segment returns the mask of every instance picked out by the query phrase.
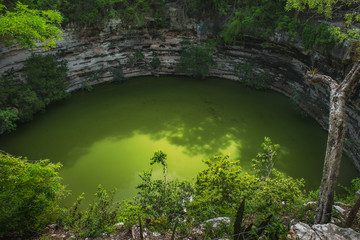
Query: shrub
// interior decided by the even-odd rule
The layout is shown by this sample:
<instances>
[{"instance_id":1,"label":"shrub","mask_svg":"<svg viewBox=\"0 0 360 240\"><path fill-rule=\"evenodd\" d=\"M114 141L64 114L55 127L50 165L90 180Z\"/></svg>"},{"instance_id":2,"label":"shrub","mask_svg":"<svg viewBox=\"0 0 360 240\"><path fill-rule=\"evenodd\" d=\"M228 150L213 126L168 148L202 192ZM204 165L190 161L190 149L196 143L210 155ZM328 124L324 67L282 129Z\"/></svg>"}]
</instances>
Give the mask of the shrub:
<instances>
[{"instance_id":1,"label":"shrub","mask_svg":"<svg viewBox=\"0 0 360 240\"><path fill-rule=\"evenodd\" d=\"M59 209L58 204L58 200L65 194L64 186L60 183L61 179L58 175L58 171L61 165L51 163L47 160L31 162L6 154L0 152L0 237L6 237L15 234L19 236L23 236L36 233L42 230L51 221L55 219Z\"/></svg>"},{"instance_id":2,"label":"shrub","mask_svg":"<svg viewBox=\"0 0 360 240\"><path fill-rule=\"evenodd\" d=\"M137 205L141 206L143 214L152 218L156 221L161 220L161 224L156 224L159 226L170 229L174 232L179 225L187 218L187 213L186 209L191 200L191 197L193 193L193 188L189 181L184 181L174 180L168 181L166 178L166 154L161 151L154 152L154 155L151 159L151 165L158 163L162 164L164 179L162 180L152 180L152 171L145 171L140 176L142 182L137 187L139 191L136 198Z\"/></svg>"},{"instance_id":3,"label":"shrub","mask_svg":"<svg viewBox=\"0 0 360 240\"><path fill-rule=\"evenodd\" d=\"M119 63L118 67L114 70L113 75L113 81L119 83L121 83L125 81L126 79L126 77L124 76L122 67L120 63Z\"/></svg>"},{"instance_id":4,"label":"shrub","mask_svg":"<svg viewBox=\"0 0 360 240\"><path fill-rule=\"evenodd\" d=\"M4 133L5 132L10 132L16 129L16 126L15 121L19 119L18 115L16 110L10 108L6 108L8 109L2 110L0 108L0 134Z\"/></svg>"},{"instance_id":5,"label":"shrub","mask_svg":"<svg viewBox=\"0 0 360 240\"><path fill-rule=\"evenodd\" d=\"M31 90L35 91L37 95L46 106L51 102L60 100L64 98L68 95L65 91L66 85L65 83L67 70L66 61L57 62L53 55L47 55L33 54L27 59L23 69L23 73L29 86Z\"/></svg>"},{"instance_id":6,"label":"shrub","mask_svg":"<svg viewBox=\"0 0 360 240\"><path fill-rule=\"evenodd\" d=\"M80 195L77 200L74 204L72 208L65 210L61 219L62 223L69 229L74 232L77 236L82 237L96 237L100 236L104 233L111 232L113 227L117 220L116 215L117 217L118 204L114 203L113 199L116 189L109 194L107 192L101 185L99 185L93 203L88 205L87 209L80 211L79 207L81 203L84 198L84 194Z\"/></svg>"},{"instance_id":7,"label":"shrub","mask_svg":"<svg viewBox=\"0 0 360 240\"><path fill-rule=\"evenodd\" d=\"M203 78L207 76L211 67L217 65L213 58L213 54L215 50L215 46L211 44L199 45L194 45L187 41L183 41L182 44L182 50L178 70L183 71L191 76Z\"/></svg>"},{"instance_id":8,"label":"shrub","mask_svg":"<svg viewBox=\"0 0 360 240\"><path fill-rule=\"evenodd\" d=\"M14 76L14 72L15 71L11 70L4 73L0 78L0 100L2 107L3 111L9 108L16 110L16 114L21 121L26 121L31 120L34 113L44 109L44 104L37 96L36 92L30 89L28 85L25 84L20 80Z\"/></svg>"},{"instance_id":9,"label":"shrub","mask_svg":"<svg viewBox=\"0 0 360 240\"><path fill-rule=\"evenodd\" d=\"M153 50L152 55L153 57L150 63L150 64L153 69L157 69L161 64L161 62L159 58L158 57L158 53L154 51Z\"/></svg>"},{"instance_id":10,"label":"shrub","mask_svg":"<svg viewBox=\"0 0 360 240\"><path fill-rule=\"evenodd\" d=\"M245 198L247 202L247 212L269 215L267 214L276 215L285 211L289 213L297 210L304 200L304 194L302 190L304 184L304 180L297 180L287 176L272 168L270 177L266 178L242 172L241 168L238 161L230 161L228 155L217 156L212 160L207 160L203 161L209 166L199 173L195 183L195 190L194 199L190 206L189 213L200 221L220 216L233 216L236 212L236 206Z\"/></svg>"},{"instance_id":11,"label":"shrub","mask_svg":"<svg viewBox=\"0 0 360 240\"><path fill-rule=\"evenodd\" d=\"M269 74L267 71L259 73L256 73L252 64L250 63L246 63L244 64L239 64L236 68L237 75L244 83L247 87L253 88L257 90L266 89L268 88L268 83L269 83L271 79Z\"/></svg>"},{"instance_id":12,"label":"shrub","mask_svg":"<svg viewBox=\"0 0 360 240\"><path fill-rule=\"evenodd\" d=\"M316 25L310 24L305 24L301 35L302 37L302 42L304 46L305 50L313 49L315 47L320 47L324 48L326 47L330 47L334 45L335 41L334 37L329 30L327 25L325 24Z\"/></svg>"}]
</instances>

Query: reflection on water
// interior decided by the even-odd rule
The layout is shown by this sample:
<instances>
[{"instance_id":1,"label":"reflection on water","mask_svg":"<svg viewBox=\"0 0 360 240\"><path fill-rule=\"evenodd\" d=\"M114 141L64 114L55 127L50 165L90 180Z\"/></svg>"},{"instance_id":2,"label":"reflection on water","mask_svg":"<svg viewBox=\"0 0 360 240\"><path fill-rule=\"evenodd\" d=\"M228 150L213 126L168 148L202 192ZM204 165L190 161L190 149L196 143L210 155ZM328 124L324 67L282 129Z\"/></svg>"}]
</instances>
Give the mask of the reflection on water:
<instances>
[{"instance_id":1,"label":"reflection on water","mask_svg":"<svg viewBox=\"0 0 360 240\"><path fill-rule=\"evenodd\" d=\"M173 177L192 179L204 166L201 160L222 153L230 153L233 160L240 160L243 168L248 169L250 159L256 156L265 135L271 137L273 142L281 144L281 155L275 167L297 178L303 177L311 189L317 188L320 182L327 135L312 119L304 118L292 109L287 99L282 95L269 91L260 92L244 88L239 83L218 79L200 80L176 77L163 77L159 78L147 77L131 79L123 84L109 84L98 86L91 92L78 92L70 99L52 106L43 114L39 114L33 122L22 125L15 133L0 137L0 148L13 154L27 156L32 159L47 158L62 162L64 166L60 173L65 182L73 192L72 201L82 192L92 194L100 183L108 188L118 187L117 199L128 198L135 195L135 186L139 179L138 174L149 167L149 160L156 150L161 149L168 154L169 174ZM346 184L356 173L349 160L344 159L340 179ZM160 167L154 168L154 175L161 175Z\"/></svg>"}]
</instances>

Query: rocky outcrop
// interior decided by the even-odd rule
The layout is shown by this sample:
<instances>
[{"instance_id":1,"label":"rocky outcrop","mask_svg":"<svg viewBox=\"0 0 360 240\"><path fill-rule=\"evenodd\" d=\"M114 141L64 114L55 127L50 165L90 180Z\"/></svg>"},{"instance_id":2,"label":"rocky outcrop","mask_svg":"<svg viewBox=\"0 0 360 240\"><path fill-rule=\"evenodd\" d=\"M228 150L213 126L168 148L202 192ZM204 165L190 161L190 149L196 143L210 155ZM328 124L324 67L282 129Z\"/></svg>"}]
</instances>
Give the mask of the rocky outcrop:
<instances>
[{"instance_id":1,"label":"rocky outcrop","mask_svg":"<svg viewBox=\"0 0 360 240\"><path fill-rule=\"evenodd\" d=\"M72 29L65 30L62 41L57 42L57 48L45 53L40 50L32 51L43 54L54 54L68 62L68 71L69 83L67 91L73 91L80 88L85 84L92 85L113 80L114 73L120 69L126 77L153 75L184 74L177 70L181 49L181 41L188 40L198 43L206 39L209 32L205 34L199 30L206 28L189 24L185 30L173 29L140 29L126 30L120 27L119 22L113 21L102 32L93 36L81 36L78 30ZM326 130L328 125L328 91L324 86L308 84L303 78L304 72L309 69L318 68L323 72L329 74L334 78L340 80L344 75L351 57L347 48L340 47L320 52L307 52L303 50L300 39L293 39L289 42L288 36L284 33L276 33L271 41L246 37L234 46L223 45L218 47L214 55L218 66L211 68L209 75L239 81L243 81L238 76L237 65L251 62L256 73L267 71L271 78L270 88L286 95L294 101L310 115ZM352 102L347 105L347 138L345 150L354 160L359 170L360 168L360 101L358 97L353 97ZM19 73L26 59L32 53L13 47L2 47L0 51L0 73L12 68ZM152 68L150 63L153 58L153 52L156 52L161 64L157 69ZM144 59L135 59L135 51L141 51L144 55Z\"/></svg>"},{"instance_id":2,"label":"rocky outcrop","mask_svg":"<svg viewBox=\"0 0 360 240\"><path fill-rule=\"evenodd\" d=\"M334 224L328 223L330 224L319 224L311 226L301 222L291 227L290 233L292 233L288 236L290 239L309 240L351 240L360 239L360 234L349 228L341 228Z\"/></svg>"}]
</instances>

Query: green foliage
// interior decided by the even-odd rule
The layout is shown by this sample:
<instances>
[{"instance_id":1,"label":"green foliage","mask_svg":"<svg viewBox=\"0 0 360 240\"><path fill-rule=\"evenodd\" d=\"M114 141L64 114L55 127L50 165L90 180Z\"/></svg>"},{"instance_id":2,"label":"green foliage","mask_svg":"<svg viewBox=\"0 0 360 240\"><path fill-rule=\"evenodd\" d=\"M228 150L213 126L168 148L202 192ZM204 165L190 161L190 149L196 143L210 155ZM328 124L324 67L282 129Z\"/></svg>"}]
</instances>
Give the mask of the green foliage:
<instances>
[{"instance_id":1,"label":"green foliage","mask_svg":"<svg viewBox=\"0 0 360 240\"><path fill-rule=\"evenodd\" d=\"M214 161L206 160L208 167L198 174L195 184L195 192L194 199L190 206L189 210L190 214L195 216L200 221L219 216L232 216L236 211L238 203L243 199L246 199L248 206L247 211L268 214L278 214L284 211L290 212L296 210L301 204L304 198L302 188L304 185L304 180L296 180L281 173L273 169L270 178L258 177L247 173L243 173L237 161L232 161L228 160L228 155L215 157Z\"/></svg>"},{"instance_id":2,"label":"green foliage","mask_svg":"<svg viewBox=\"0 0 360 240\"><path fill-rule=\"evenodd\" d=\"M154 20L154 25L160 28L165 28L169 27L169 20L167 19L166 18L164 14L160 13L156 12L158 13L155 13Z\"/></svg>"},{"instance_id":3,"label":"green foliage","mask_svg":"<svg viewBox=\"0 0 360 240\"><path fill-rule=\"evenodd\" d=\"M5 110L1 110L0 108L0 134L4 132L10 132L16 129L16 126L15 121L19 119L17 112L15 109L7 108Z\"/></svg>"},{"instance_id":4,"label":"green foliage","mask_svg":"<svg viewBox=\"0 0 360 240\"><path fill-rule=\"evenodd\" d=\"M256 73L252 64L250 63L243 63L245 64L240 64L236 67L237 75L244 83L247 87L253 88L257 90L266 89L268 88L268 84L271 80L271 78L268 72L267 71L259 73Z\"/></svg>"},{"instance_id":5,"label":"green foliage","mask_svg":"<svg viewBox=\"0 0 360 240\"><path fill-rule=\"evenodd\" d=\"M325 18L330 19L332 18L335 10L343 8L347 10L339 13L344 17L345 25L338 27L333 26L329 27L329 30L333 36L335 36L336 40L340 42L340 43L348 39L359 41L360 39L360 31L356 28L352 28L352 25L360 21L360 15L358 7L358 1L339 0L341 1L327 0L287 0L285 9L289 11L294 9L300 11L304 11L308 9L315 10L319 15L323 15Z\"/></svg>"},{"instance_id":6,"label":"green foliage","mask_svg":"<svg viewBox=\"0 0 360 240\"><path fill-rule=\"evenodd\" d=\"M211 67L216 66L216 63L213 58L213 54L215 50L215 46L212 42L202 45L194 45L187 41L183 41L182 44L182 48L181 55L179 63L179 70L183 71L191 76L203 78L207 76Z\"/></svg>"},{"instance_id":7,"label":"green foliage","mask_svg":"<svg viewBox=\"0 0 360 240\"><path fill-rule=\"evenodd\" d=\"M244 1L238 1L234 9L235 10L228 21L222 35L226 43L234 43L238 37L242 34L250 34L262 37L268 37L276 28L278 24L279 19L286 15L284 8L285 1L257 0L248 0Z\"/></svg>"},{"instance_id":8,"label":"green foliage","mask_svg":"<svg viewBox=\"0 0 360 240\"><path fill-rule=\"evenodd\" d=\"M201 239L206 239L223 238L231 234L231 226L228 222L224 221L219 221L219 223L217 224L212 223L214 222L209 221L207 222L205 222L205 224L202 236L201 235Z\"/></svg>"},{"instance_id":9,"label":"green foliage","mask_svg":"<svg viewBox=\"0 0 360 240\"><path fill-rule=\"evenodd\" d=\"M346 204L353 205L356 201L358 198L356 195L356 193L359 189L360 191L360 178L356 178L351 181L351 186L349 187L339 185L344 190L342 193L338 194L335 195L336 201L338 201L342 202Z\"/></svg>"},{"instance_id":10,"label":"green foliage","mask_svg":"<svg viewBox=\"0 0 360 240\"><path fill-rule=\"evenodd\" d=\"M153 57L150 63L150 64L153 69L158 69L156 68L160 67L161 63L160 59L158 57L158 53L154 51L153 50L152 55Z\"/></svg>"},{"instance_id":11,"label":"green foliage","mask_svg":"<svg viewBox=\"0 0 360 240\"><path fill-rule=\"evenodd\" d=\"M37 48L37 42L46 50L55 47L55 41L62 39L61 36L62 33L59 28L55 26L61 23L62 17L59 12L51 10L34 10L30 9L25 5L20 2L17 2L16 6L12 11L6 10L6 8L0 1L0 28L1 42L5 42L7 44L17 44L21 47L28 48Z\"/></svg>"},{"instance_id":12,"label":"green foliage","mask_svg":"<svg viewBox=\"0 0 360 240\"><path fill-rule=\"evenodd\" d=\"M31 120L35 112L44 110L46 105L50 103L61 99L69 95L64 90L66 86L64 80L66 77L66 62L63 61L59 63L50 55L32 55L27 60L23 69L24 74L26 79L26 83L15 77L13 70L6 71L0 78L0 110L2 114L0 128L0 132L15 130L15 120L26 121Z\"/></svg>"},{"instance_id":13,"label":"green foliage","mask_svg":"<svg viewBox=\"0 0 360 240\"><path fill-rule=\"evenodd\" d=\"M190 16L193 16L198 18L201 17L215 17L221 15L225 15L230 12L228 11L230 10L232 5L232 1L228 0L215 0L205 1L198 0L194 1L184 1L189 5L187 11Z\"/></svg>"},{"instance_id":14,"label":"green foliage","mask_svg":"<svg viewBox=\"0 0 360 240\"><path fill-rule=\"evenodd\" d=\"M149 160L151 160L150 165L152 165L156 163L161 163L159 164L163 165L163 173L165 177L166 175L166 171L167 165L166 161L167 157L167 154L166 154L161 150L155 152L153 157Z\"/></svg>"},{"instance_id":15,"label":"green foliage","mask_svg":"<svg viewBox=\"0 0 360 240\"><path fill-rule=\"evenodd\" d=\"M315 25L309 24L305 24L301 35L302 37L302 42L304 46L305 50L312 49L315 47L331 47L335 42L334 36L331 33L328 28L326 24Z\"/></svg>"},{"instance_id":16,"label":"green foliage","mask_svg":"<svg viewBox=\"0 0 360 240\"><path fill-rule=\"evenodd\" d=\"M288 32L290 36L290 37L294 37L298 35L299 25L300 27L299 21L298 21L291 17L287 15L284 15L279 17L277 28Z\"/></svg>"},{"instance_id":17,"label":"green foliage","mask_svg":"<svg viewBox=\"0 0 360 240\"><path fill-rule=\"evenodd\" d=\"M116 189L109 194L101 185L99 185L93 203L88 206L86 210L79 210L79 206L84 198L84 194L80 195L77 200L74 204L72 208L68 209L63 212L62 220L62 224L73 232L79 237L96 237L100 236L104 233L112 232L113 227L117 220L117 212L119 205L114 203L113 199Z\"/></svg>"},{"instance_id":18,"label":"green foliage","mask_svg":"<svg viewBox=\"0 0 360 240\"><path fill-rule=\"evenodd\" d=\"M243 238L249 238L249 236L247 236L246 232L249 232L252 226L252 224L250 224L246 229L244 225L243 227L242 224L244 215L245 207L245 199L243 199L240 204L238 209L237 212L234 224L234 232L233 230L234 236L234 240L240 240ZM246 233L241 236L240 233L244 232Z\"/></svg>"},{"instance_id":19,"label":"green foliage","mask_svg":"<svg viewBox=\"0 0 360 240\"><path fill-rule=\"evenodd\" d=\"M113 75L113 81L119 83L120 83L124 82L127 78L124 76L122 67L120 63L119 63L118 67L114 70Z\"/></svg>"},{"instance_id":20,"label":"green foliage","mask_svg":"<svg viewBox=\"0 0 360 240\"><path fill-rule=\"evenodd\" d=\"M133 55L129 57L129 62L131 66L134 66L134 64L139 62L140 61L144 60L145 58L144 54L142 53L141 49L136 49L134 54Z\"/></svg>"},{"instance_id":21,"label":"green foliage","mask_svg":"<svg viewBox=\"0 0 360 240\"><path fill-rule=\"evenodd\" d=\"M93 90L93 86L88 83L91 82L87 79L88 80L83 81L81 85L81 89L87 91L91 91Z\"/></svg>"},{"instance_id":22,"label":"green foliage","mask_svg":"<svg viewBox=\"0 0 360 240\"><path fill-rule=\"evenodd\" d=\"M67 69L66 63L65 61L57 62L53 55L48 55L32 54L27 60L23 68L23 73L26 79L27 83L30 87L30 89L36 92L41 101L47 105L51 102L60 100L66 97L67 95L65 91L66 86L65 82Z\"/></svg>"},{"instance_id":23,"label":"green foliage","mask_svg":"<svg viewBox=\"0 0 360 240\"><path fill-rule=\"evenodd\" d=\"M55 5L52 7L57 7L64 15L64 24L72 23L78 26L84 26L101 27L108 20L112 17L116 16L116 12L114 9L114 7L124 1L122 0L62 0L60 5Z\"/></svg>"},{"instance_id":24,"label":"green foliage","mask_svg":"<svg viewBox=\"0 0 360 240\"><path fill-rule=\"evenodd\" d=\"M195 214L197 214L200 221L212 218L222 214L230 214L239 201L239 198L241 194L240 179L241 167L238 165L239 161L228 161L229 155L219 156L215 156L212 160L208 159L203 161L207 166L207 168L198 173L195 184L195 193L194 200L191 204ZM255 179L251 179L251 181L256 181Z\"/></svg>"},{"instance_id":25,"label":"green foliage","mask_svg":"<svg viewBox=\"0 0 360 240\"><path fill-rule=\"evenodd\" d=\"M136 187L139 191L136 198L136 202L142 209L142 213L145 214L156 221L160 220L161 224L157 224L158 227L169 228L175 231L178 226L186 219L187 215L186 208L191 200L191 197L193 193L193 188L190 182L176 180L166 181L166 154L161 151L157 151L153 156L151 164L160 163L163 165L163 170L164 180L152 180L152 171L145 171L140 175L141 183Z\"/></svg>"},{"instance_id":26,"label":"green foliage","mask_svg":"<svg viewBox=\"0 0 360 240\"><path fill-rule=\"evenodd\" d=\"M61 178L58 175L58 171L61 165L51 163L47 160L32 162L8 155L0 152L0 237L5 237L15 233L20 236L36 233L40 231L55 218L58 211L58 200L64 195L64 188L60 182Z\"/></svg>"},{"instance_id":27,"label":"green foliage","mask_svg":"<svg viewBox=\"0 0 360 240\"><path fill-rule=\"evenodd\" d=\"M269 178L274 167L275 162L280 146L279 144L273 144L270 138L265 136L264 141L261 145L263 151L258 153L256 157L257 158L252 159L251 162L252 163L251 167L257 177Z\"/></svg>"},{"instance_id":28,"label":"green foliage","mask_svg":"<svg viewBox=\"0 0 360 240\"><path fill-rule=\"evenodd\" d=\"M33 114L38 111L44 109L44 105L42 101L38 98L36 93L30 89L28 85L23 84L20 80L14 77L14 72L11 70L4 73L0 78L0 101L1 105L0 110L2 113L0 128L0 132L7 132L15 130L16 126L15 121L19 120L23 121L27 121L32 119Z\"/></svg>"}]
</instances>

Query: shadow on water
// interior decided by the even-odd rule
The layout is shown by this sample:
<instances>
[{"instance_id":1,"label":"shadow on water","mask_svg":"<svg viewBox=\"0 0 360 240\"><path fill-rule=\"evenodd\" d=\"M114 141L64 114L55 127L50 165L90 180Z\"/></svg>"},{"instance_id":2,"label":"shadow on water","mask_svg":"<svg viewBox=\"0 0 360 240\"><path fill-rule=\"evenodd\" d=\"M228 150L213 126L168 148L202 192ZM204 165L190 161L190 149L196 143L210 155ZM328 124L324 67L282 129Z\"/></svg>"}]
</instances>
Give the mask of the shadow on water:
<instances>
[{"instance_id":1,"label":"shadow on water","mask_svg":"<svg viewBox=\"0 0 360 240\"><path fill-rule=\"evenodd\" d=\"M169 155L169 176L192 179L204 166L200 160L222 153L230 153L233 159L239 159L244 169L249 169L249 162L260 149L264 136L272 137L273 142L281 145L282 152L276 165L278 169L296 178L304 177L310 190L316 188L320 181L322 165L326 142L326 133L312 119L304 118L294 111L285 97L277 93L268 91L260 92L244 88L239 83L218 79L200 80L176 77L165 77L159 78L148 77L131 79L123 84L105 84L97 87L91 92L77 92L69 99L49 108L46 113L37 115L34 121L20 126L16 132L0 138L0 148L16 155L27 156L34 159L47 158L61 162L64 166L60 174L73 192L72 200L83 191L91 194L99 183L107 187L116 187L120 190L118 198L127 198L133 196L136 191L134 187L138 181L138 173L149 167L149 160L155 150L162 149ZM342 170L347 175L341 179L345 185L356 173L347 159ZM155 168L154 175L160 175L160 169Z\"/></svg>"}]
</instances>

